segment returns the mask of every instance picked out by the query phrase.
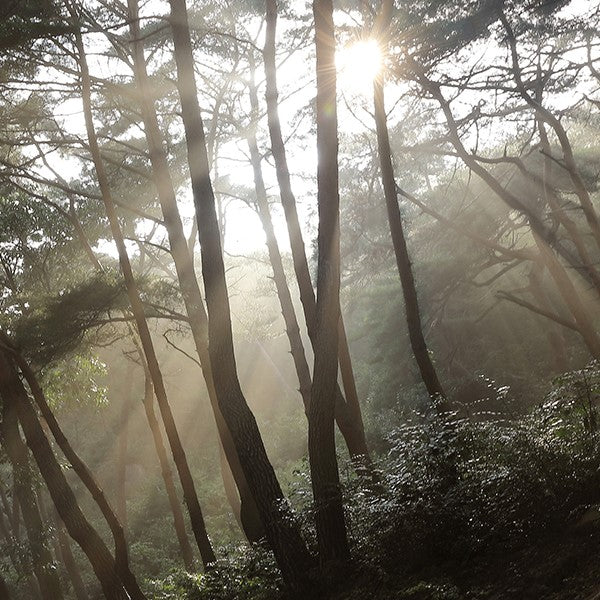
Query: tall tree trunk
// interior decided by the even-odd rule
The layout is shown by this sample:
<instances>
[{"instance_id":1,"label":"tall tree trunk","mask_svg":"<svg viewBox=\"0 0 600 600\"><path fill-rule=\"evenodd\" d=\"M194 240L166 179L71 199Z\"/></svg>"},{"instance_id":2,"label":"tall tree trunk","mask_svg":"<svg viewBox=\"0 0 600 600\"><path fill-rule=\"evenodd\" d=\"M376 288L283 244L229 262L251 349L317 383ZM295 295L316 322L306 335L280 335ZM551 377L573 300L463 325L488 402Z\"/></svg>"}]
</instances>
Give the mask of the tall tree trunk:
<instances>
[{"instance_id":1,"label":"tall tree trunk","mask_svg":"<svg viewBox=\"0 0 600 600\"><path fill-rule=\"evenodd\" d=\"M317 88L316 107L318 165L317 171L319 227L318 232L318 250L315 354L309 416L308 448L315 509L315 517L321 567L346 563L350 559L337 461L334 431L335 404L337 373L340 272L338 167L338 145L336 91L335 43L332 0L313 0L313 10L315 23Z\"/></svg>"},{"instance_id":2,"label":"tall tree trunk","mask_svg":"<svg viewBox=\"0 0 600 600\"><path fill-rule=\"evenodd\" d=\"M141 300L136 284L112 197L109 182L102 159L93 122L91 98L91 82L81 35L77 31L76 39L82 82L82 96L88 141L97 176L102 198L114 240L116 245L128 295L141 343L152 380L157 400L176 467L179 475L195 538L205 567L216 560L207 532L191 473L168 400L165 386Z\"/></svg>"},{"instance_id":3,"label":"tall tree trunk","mask_svg":"<svg viewBox=\"0 0 600 600\"><path fill-rule=\"evenodd\" d=\"M130 30L133 40L133 54L135 75L140 94L139 98L152 169L179 283L190 324L192 334L206 384L220 439L240 495L241 507L241 521L244 532L249 541L257 541L264 536L264 530L255 501L251 494L246 480L230 433L220 411L215 391L208 349L207 326L207 317L197 279L195 273L188 243L185 236L177 204L175 191L166 154L163 147L163 142L146 70L143 45L139 29L137 0L128 0L130 23Z\"/></svg>"},{"instance_id":4,"label":"tall tree trunk","mask_svg":"<svg viewBox=\"0 0 600 600\"><path fill-rule=\"evenodd\" d=\"M43 600L59 600L63 598L58 575L58 570L54 568L54 563L48 538L39 509L33 487L32 473L27 448L21 437L19 430L17 411L10 398L6 399L5 387L7 379L6 369L2 369L2 363L6 361L0 355L0 394L3 400L1 430L0 440L12 466L15 483L13 502L19 502L27 535L31 556L32 566ZM1 355L5 350L0 350Z\"/></svg>"},{"instance_id":5,"label":"tall tree trunk","mask_svg":"<svg viewBox=\"0 0 600 600\"><path fill-rule=\"evenodd\" d=\"M161 470L162 477L164 482L173 518L174 526L185 567L192 571L194 561L193 552L185 528L185 524L176 489L159 425L154 410L154 393L150 374L144 361L144 391L143 404L152 435ZM142 355L140 360L144 360Z\"/></svg>"},{"instance_id":6,"label":"tall tree trunk","mask_svg":"<svg viewBox=\"0 0 600 600\"><path fill-rule=\"evenodd\" d=\"M422 380L429 394L436 403L438 410L445 411L449 409L444 391L430 356L424 335L416 287L398 202L384 100L384 80L383 69L380 69L373 81L375 118L380 168L388 219L395 255L397 267L401 282L404 300L406 319L411 347L421 375Z\"/></svg>"},{"instance_id":7,"label":"tall tree trunk","mask_svg":"<svg viewBox=\"0 0 600 600\"><path fill-rule=\"evenodd\" d=\"M177 83L180 97L201 251L202 267L208 313L209 350L218 402L236 446L242 467L265 527L266 535L287 586L296 594L307 594L311 583L307 576L312 560L301 535L298 523L287 503L268 457L255 419L242 393L237 375L233 344L229 302L214 195L210 179L204 130L198 101L190 36L185 0L170 0L172 25L177 69Z\"/></svg>"},{"instance_id":8,"label":"tall tree trunk","mask_svg":"<svg viewBox=\"0 0 600 600\"><path fill-rule=\"evenodd\" d=\"M48 404L35 375L25 360L15 351L13 357L28 384L35 402L39 409L57 444L73 468L75 472L93 498L110 528L115 544L115 562L121 578L132 600L145 600L145 596L140 589L136 579L130 569L127 545L122 525L103 491L87 466L75 451L66 437ZM0 335L5 344L9 344L2 333Z\"/></svg>"},{"instance_id":9,"label":"tall tree trunk","mask_svg":"<svg viewBox=\"0 0 600 600\"><path fill-rule=\"evenodd\" d=\"M311 376L292 299L271 217L265 185L262 172L261 157L258 147L256 133L256 128L259 115L259 105L254 76L255 72L253 56L250 54L251 68L249 90L252 121L249 128L247 138L254 178L257 211L265 234L267 248L273 273L273 279L279 300L294 363L299 383L299 389L307 415L310 403Z\"/></svg>"},{"instance_id":10,"label":"tall tree trunk","mask_svg":"<svg viewBox=\"0 0 600 600\"><path fill-rule=\"evenodd\" d=\"M30 401L7 350L3 348L0 352L0 395L3 401L4 421L14 422L17 416L23 429L27 441L56 508L72 538L78 543L88 558L108 600L128 600L129 596L125 590L118 574L115 562L108 549L96 531L92 527L84 516L44 433L35 411ZM60 592L50 592L42 585L42 594L49 594L48 598L61 598Z\"/></svg>"},{"instance_id":11,"label":"tall tree trunk","mask_svg":"<svg viewBox=\"0 0 600 600\"><path fill-rule=\"evenodd\" d=\"M316 335L315 322L315 296L312 284L296 207L296 201L292 190L290 176L279 116L275 53L275 44L277 17L277 0L266 0L266 33L264 51L266 82L266 96L268 123L271 145L282 204L287 225L293 262L309 337L314 348ZM350 453L357 464L362 465L369 456L359 402L355 387L351 363L345 335L340 335L343 331L343 322L340 315L340 331L339 356L342 379L346 393L345 399L338 385L335 418Z\"/></svg>"},{"instance_id":12,"label":"tall tree trunk","mask_svg":"<svg viewBox=\"0 0 600 600\"><path fill-rule=\"evenodd\" d=\"M132 378L133 370L132 365L128 365L125 374L125 382L122 396L121 397L121 407L119 423L117 465L117 514L125 532L127 525L127 508L126 485L126 479L128 448L129 421L133 408L132 396L133 376Z\"/></svg>"},{"instance_id":13,"label":"tall tree trunk","mask_svg":"<svg viewBox=\"0 0 600 600\"><path fill-rule=\"evenodd\" d=\"M153 403L153 391L151 390L149 410L145 394L144 399L145 411L159 460L160 467L174 520L174 524L185 566L191 570L193 566L193 553L185 529L183 516L173 481L172 474L159 425L154 412ZM100 273L104 271L88 241L84 231L74 211L72 211L70 221L75 227L78 239L85 250L94 269ZM144 365L145 376L151 383L142 348L140 346L133 328L128 325L128 330L139 357L140 363Z\"/></svg>"},{"instance_id":14,"label":"tall tree trunk","mask_svg":"<svg viewBox=\"0 0 600 600\"><path fill-rule=\"evenodd\" d=\"M3 403L2 410L1 434L0 439L11 464L15 483L13 502L19 503L31 554L31 560L33 569L43 600L61 599L63 596L58 575L58 570L54 568L54 563L48 537L39 508L33 486L32 474L27 447L21 438L17 413L10 401ZM0 385L5 384L5 379L0 379ZM0 369L0 378L3 373Z\"/></svg>"},{"instance_id":15,"label":"tall tree trunk","mask_svg":"<svg viewBox=\"0 0 600 600\"><path fill-rule=\"evenodd\" d=\"M89 598L82 579L80 570L74 558L68 536L65 531L63 523L57 517L55 524L60 552L64 564L70 579L76 599L79 600L88 600Z\"/></svg>"},{"instance_id":16,"label":"tall tree trunk","mask_svg":"<svg viewBox=\"0 0 600 600\"><path fill-rule=\"evenodd\" d=\"M11 531L11 527L9 523L5 522L4 516L0 509L0 534L5 540L8 557L16 573L25 580L29 589L29 593L32 600L39 600L41 595L37 581L29 568L23 568L22 561L17 555L15 551L17 547L16 541Z\"/></svg>"}]
</instances>

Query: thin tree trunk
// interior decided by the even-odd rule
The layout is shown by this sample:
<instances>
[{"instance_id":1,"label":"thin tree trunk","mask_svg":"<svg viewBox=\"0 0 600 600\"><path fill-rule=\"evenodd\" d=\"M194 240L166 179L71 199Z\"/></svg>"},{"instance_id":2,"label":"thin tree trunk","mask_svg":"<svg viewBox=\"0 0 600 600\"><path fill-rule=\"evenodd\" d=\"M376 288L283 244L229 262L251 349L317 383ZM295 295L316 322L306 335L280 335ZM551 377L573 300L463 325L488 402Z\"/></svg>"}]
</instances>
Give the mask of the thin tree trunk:
<instances>
[{"instance_id":1,"label":"thin tree trunk","mask_svg":"<svg viewBox=\"0 0 600 600\"><path fill-rule=\"evenodd\" d=\"M32 600L37 600L41 598L41 595L37 581L28 568L24 568L19 559L16 555L15 550L17 546L16 540L12 534L10 525L5 522L4 516L0 509L0 534L4 537L7 549L7 553L10 561L16 573L24 579L27 583Z\"/></svg>"},{"instance_id":2,"label":"thin tree trunk","mask_svg":"<svg viewBox=\"0 0 600 600\"><path fill-rule=\"evenodd\" d=\"M100 582L107 600L128 600L129 596L126 592L118 574L115 562L108 549L96 531L92 527L84 516L44 433L35 411L19 378L11 358L7 355L8 351L3 349L0 353L0 392L4 408L4 422L13 422L18 417L30 448L56 508L71 536L80 546L88 558ZM60 592L52 592L41 584L42 594L49 594L48 598L61 598Z\"/></svg>"},{"instance_id":3,"label":"thin tree trunk","mask_svg":"<svg viewBox=\"0 0 600 600\"><path fill-rule=\"evenodd\" d=\"M193 566L193 553L185 529L183 516L173 481L172 475L158 422L155 415L153 405L153 391L150 399L149 412L146 406L146 395L143 400L148 423L151 430L160 465L163 478L174 520L174 524L185 566L191 570ZM105 272L93 251L74 211L72 211L70 221L75 226L78 238L81 244L85 249L93 267L100 273ZM133 328L128 325L128 329L133 343L137 351L141 364L146 365L143 351L136 338ZM147 367L145 365L145 376L150 377L146 372Z\"/></svg>"},{"instance_id":4,"label":"thin tree trunk","mask_svg":"<svg viewBox=\"0 0 600 600\"><path fill-rule=\"evenodd\" d=\"M76 32L76 38L82 81L82 96L88 141L93 160L104 205L118 253L119 260L132 310L152 380L157 400L177 470L179 475L195 538L205 567L216 560L213 549L207 534L204 520L187 460L169 403L162 375L133 273L112 197L108 178L104 168L93 122L91 99L90 77L81 35Z\"/></svg>"},{"instance_id":5,"label":"thin tree trunk","mask_svg":"<svg viewBox=\"0 0 600 600\"><path fill-rule=\"evenodd\" d=\"M6 360L3 356L4 350L0 350L0 394L3 400L1 430L1 442L12 466L15 483L13 502L19 502L31 553L32 566L43 600L59 600L63 598L58 575L58 570L54 568L54 563L49 543L37 502L32 479L32 473L29 461L27 448L21 437L19 429L17 412L11 398L6 399L7 374L3 364Z\"/></svg>"},{"instance_id":6,"label":"thin tree trunk","mask_svg":"<svg viewBox=\"0 0 600 600\"><path fill-rule=\"evenodd\" d=\"M173 518L174 526L183 560L187 569L192 571L194 563L193 551L186 532L184 520L166 450L164 444L159 424L154 411L154 393L151 376L144 362L144 391L143 404L152 435L161 470L161 474L164 482ZM140 360L144 360L142 355Z\"/></svg>"},{"instance_id":7,"label":"thin tree trunk","mask_svg":"<svg viewBox=\"0 0 600 600\"><path fill-rule=\"evenodd\" d=\"M416 287L398 202L385 108L383 71L379 71L373 82L375 119L380 167L388 219L395 255L397 267L401 282L404 300L406 319L411 347L419 369L422 380L429 394L436 403L437 409L445 412L449 410L444 390L441 384L431 358L424 335Z\"/></svg>"},{"instance_id":8,"label":"thin tree trunk","mask_svg":"<svg viewBox=\"0 0 600 600\"><path fill-rule=\"evenodd\" d=\"M118 435L117 476L117 514L125 532L127 528L127 511L126 478L128 447L129 421L133 407L132 396L133 377L132 376L133 370L131 365L128 365L125 373L125 383L123 393L121 397L121 407L119 424L120 428Z\"/></svg>"},{"instance_id":9,"label":"thin tree trunk","mask_svg":"<svg viewBox=\"0 0 600 600\"><path fill-rule=\"evenodd\" d=\"M335 445L334 427L337 372L340 275L338 162L338 145L336 93L335 43L332 0L313 0L313 12L315 21L317 86L316 109L318 166L317 172L319 225L318 234L317 296L315 322L316 334L314 345L315 356L309 415L308 449L315 509L315 517L321 567L328 569L347 562L350 558Z\"/></svg>"},{"instance_id":10,"label":"thin tree trunk","mask_svg":"<svg viewBox=\"0 0 600 600\"><path fill-rule=\"evenodd\" d=\"M180 97L201 251L202 267L208 313L208 328L210 360L213 367L213 376L219 405L236 445L241 464L265 527L266 536L287 585L293 593L309 595L311 586L309 571L312 559L301 536L299 525L284 496L272 466L268 459L256 421L242 393L237 375L233 344L229 302L214 195L210 179L204 130L198 101L190 36L185 0L170 0L171 16L177 71L177 81Z\"/></svg>"},{"instance_id":11,"label":"thin tree trunk","mask_svg":"<svg viewBox=\"0 0 600 600\"><path fill-rule=\"evenodd\" d=\"M316 334L315 327L315 310L316 302L296 207L296 201L292 190L290 176L279 116L275 55L275 43L277 16L277 0L266 0L266 32L264 54L266 81L266 96L268 123L272 151L276 169L276 173L289 236L292 258L309 337L314 348ZM350 455L358 465L363 466L365 461L369 464L369 454L362 419L360 406L355 388L347 342L344 335L340 337L339 346L340 369L346 395L345 399L338 385L335 418L346 443ZM340 334L343 327L343 321L340 326Z\"/></svg>"},{"instance_id":12,"label":"thin tree trunk","mask_svg":"<svg viewBox=\"0 0 600 600\"><path fill-rule=\"evenodd\" d=\"M28 384L35 402L39 409L57 444L96 503L110 528L115 544L115 562L121 578L132 600L145 600L145 596L140 589L136 579L130 569L127 545L122 525L103 491L87 466L75 451L66 437L48 404L35 375L22 356L15 352L13 357Z\"/></svg>"},{"instance_id":13,"label":"thin tree trunk","mask_svg":"<svg viewBox=\"0 0 600 600\"><path fill-rule=\"evenodd\" d=\"M256 86L254 82L254 58L250 54L251 67L249 89L252 122L249 128L247 139L254 178L257 211L265 234L267 248L273 273L273 279L279 300L294 363L299 383L299 391L301 395L306 413L308 414L310 402L311 376L292 299L271 217L262 170L260 153L258 147L256 135L256 127L259 114L259 106Z\"/></svg>"},{"instance_id":14,"label":"thin tree trunk","mask_svg":"<svg viewBox=\"0 0 600 600\"><path fill-rule=\"evenodd\" d=\"M206 384L220 439L222 444L240 495L242 528L249 541L254 542L265 536L257 507L246 480L232 438L218 406L208 349L207 326L207 317L197 279L194 270L188 242L185 237L177 205L175 192L153 101L147 75L142 41L139 31L137 0L128 0L130 20L130 29L133 40L133 51L135 75L140 93L139 97L145 131L155 183L161 205L171 251L190 324L192 334Z\"/></svg>"},{"instance_id":15,"label":"thin tree trunk","mask_svg":"<svg viewBox=\"0 0 600 600\"><path fill-rule=\"evenodd\" d=\"M60 552L77 600L88 600L89 598L84 585L79 568L74 558L68 536L65 531L63 523L57 517L55 524Z\"/></svg>"}]
</instances>

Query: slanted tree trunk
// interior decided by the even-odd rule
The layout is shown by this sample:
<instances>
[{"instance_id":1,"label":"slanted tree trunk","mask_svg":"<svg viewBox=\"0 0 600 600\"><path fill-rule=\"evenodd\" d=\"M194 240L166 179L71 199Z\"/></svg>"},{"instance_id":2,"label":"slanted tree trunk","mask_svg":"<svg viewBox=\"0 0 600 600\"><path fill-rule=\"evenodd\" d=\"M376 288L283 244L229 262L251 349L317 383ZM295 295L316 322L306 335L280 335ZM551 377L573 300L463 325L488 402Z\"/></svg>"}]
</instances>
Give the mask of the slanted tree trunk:
<instances>
[{"instance_id":1,"label":"slanted tree trunk","mask_svg":"<svg viewBox=\"0 0 600 600\"><path fill-rule=\"evenodd\" d=\"M266 82L266 100L269 131L277 178L289 236L292 258L309 337L314 348L316 334L315 321L315 296L312 284L296 207L296 203L292 188L278 110L278 93L276 76L275 43L277 16L277 0L266 0L266 31L264 51ZM351 362L343 327L343 320L340 315L340 334L339 351L340 369L346 395L345 399L338 385L336 400L336 421L346 443L350 455L361 468L369 461L369 456L359 402L355 387Z\"/></svg>"},{"instance_id":2,"label":"slanted tree trunk","mask_svg":"<svg viewBox=\"0 0 600 600\"><path fill-rule=\"evenodd\" d=\"M70 579L76 599L79 600L88 600L89 598L84 585L79 568L74 558L68 536L65 531L64 524L57 517L55 524L60 552L64 564Z\"/></svg>"},{"instance_id":3,"label":"slanted tree trunk","mask_svg":"<svg viewBox=\"0 0 600 600\"><path fill-rule=\"evenodd\" d=\"M27 448L21 437L19 430L18 419L16 408L11 398L6 399L6 389L8 374L6 370L1 368L6 359L0 357L0 395L3 401L2 410L1 434L0 439L11 464L15 483L13 502L19 502L29 544L33 569L43 600L59 600L63 598L57 569L55 569L49 542L37 502L32 479ZM5 351L0 348L0 355Z\"/></svg>"},{"instance_id":4,"label":"slanted tree trunk","mask_svg":"<svg viewBox=\"0 0 600 600\"><path fill-rule=\"evenodd\" d=\"M415 281L404 231L397 195L384 99L384 74L382 68L374 77L374 109L380 169L391 236L399 275L402 287L407 325L411 347L421 375L422 380L430 396L434 399L439 410L445 411L449 409L444 391L431 358L424 335Z\"/></svg>"},{"instance_id":5,"label":"slanted tree trunk","mask_svg":"<svg viewBox=\"0 0 600 600\"><path fill-rule=\"evenodd\" d=\"M0 353L0 396L3 402L4 416L3 422L14 422L17 417L23 429L27 441L56 508L72 538L78 543L88 558L108 600L129 600L129 596L125 590L118 574L115 562L108 549L96 531L85 518L45 435L35 411L19 378L11 357L3 347ZM49 594L47 598L61 598L60 592L50 592L41 585L42 594Z\"/></svg>"},{"instance_id":6,"label":"slanted tree trunk","mask_svg":"<svg viewBox=\"0 0 600 600\"><path fill-rule=\"evenodd\" d=\"M126 480L128 445L129 423L130 417L133 409L132 392L133 379L132 374L133 370L130 364L128 365L125 374L125 382L121 399L121 407L119 423L120 428L118 434L117 473L117 514L125 532L127 527L127 511Z\"/></svg>"},{"instance_id":7,"label":"slanted tree trunk","mask_svg":"<svg viewBox=\"0 0 600 600\"><path fill-rule=\"evenodd\" d=\"M145 600L145 596L140 589L136 579L130 569L127 545L122 525L103 491L87 466L75 451L61 429L59 424L49 406L35 375L25 360L15 351L13 357L28 384L35 402L41 413L57 444L73 468L75 472L93 498L110 528L115 544L115 562L121 578L132 600ZM0 336L6 345L7 341L1 333Z\"/></svg>"},{"instance_id":8,"label":"slanted tree trunk","mask_svg":"<svg viewBox=\"0 0 600 600\"><path fill-rule=\"evenodd\" d=\"M192 334L206 384L221 443L230 466L240 497L240 520L245 534L249 541L255 542L264 536L264 529L254 500L247 484L232 438L218 406L208 349L207 326L207 318L188 243L185 236L177 204L175 191L166 154L148 79L142 41L139 29L137 0L128 0L130 23L130 30L133 40L133 58L136 81L139 88L139 98L154 179L169 239L170 247L183 299L189 319Z\"/></svg>"},{"instance_id":9,"label":"slanted tree trunk","mask_svg":"<svg viewBox=\"0 0 600 600\"><path fill-rule=\"evenodd\" d=\"M5 521L1 509L0 512L0 535L4 538L9 559L16 573L22 577L26 582L29 589L29 593L32 600L39 600L41 595L37 581L31 572L29 568L23 568L22 562L16 554L15 550L16 548L15 539L11 531L10 524Z\"/></svg>"},{"instance_id":10,"label":"slanted tree trunk","mask_svg":"<svg viewBox=\"0 0 600 600\"><path fill-rule=\"evenodd\" d=\"M154 444L159 461L161 471L173 517L174 526L183 560L187 569L192 571L194 562L193 552L185 528L185 524L176 489L159 425L154 410L154 393L151 376L144 362L144 392L143 403L148 422L152 433ZM140 360L144 360L142 355Z\"/></svg>"},{"instance_id":11,"label":"slanted tree trunk","mask_svg":"<svg viewBox=\"0 0 600 600\"><path fill-rule=\"evenodd\" d=\"M256 86L254 82L254 57L250 55L251 68L249 88L252 121L248 129L247 139L250 155L250 159L253 170L257 210L265 235L267 248L273 273L273 279L279 300L289 342L292 356L299 383L299 390L307 415L309 410L310 400L311 376L292 299L271 217L265 185L262 172L261 159L256 136L256 128L259 115L259 106Z\"/></svg>"},{"instance_id":12,"label":"slanted tree trunk","mask_svg":"<svg viewBox=\"0 0 600 600\"><path fill-rule=\"evenodd\" d=\"M334 426L337 372L340 275L337 111L336 96L335 43L332 0L313 0L313 11L315 22L317 87L316 108L318 165L317 171L319 228L318 235L317 300L316 304L313 382L309 415L308 449L315 509L315 517L321 567L327 568L347 562L350 558L335 445Z\"/></svg>"},{"instance_id":13,"label":"slanted tree trunk","mask_svg":"<svg viewBox=\"0 0 600 600\"><path fill-rule=\"evenodd\" d=\"M234 440L242 467L265 527L266 536L287 585L294 593L308 597L311 582L308 576L312 559L301 536L298 523L287 503L266 452L255 418L248 406L239 384L234 353L229 302L214 195L210 179L204 129L199 107L194 72L194 65L185 0L170 0L171 16L177 71L177 84L180 97L194 201L201 249L202 268L208 313L209 352L219 406Z\"/></svg>"},{"instance_id":14,"label":"slanted tree trunk","mask_svg":"<svg viewBox=\"0 0 600 600\"><path fill-rule=\"evenodd\" d=\"M159 460L160 467L174 520L174 524L185 566L191 570L193 566L193 553L185 529L183 516L173 481L172 474L159 425L154 412L153 403L153 392L151 392L148 411L145 394L144 399L145 411ZM84 231L74 211L72 211L69 221L74 225L78 238L95 270L100 273L104 271L88 241ZM139 357L141 364L146 365L143 351L138 342L133 328L128 325L128 330ZM145 375L150 381L150 376L147 372L147 367L145 367Z\"/></svg>"},{"instance_id":15,"label":"slanted tree trunk","mask_svg":"<svg viewBox=\"0 0 600 600\"><path fill-rule=\"evenodd\" d=\"M80 33L76 32L76 43L82 80L82 96L88 141L104 205L118 253L119 260L132 310L143 350L151 377L168 440L180 479L194 534L205 567L216 560L214 552L208 536L193 480L168 399L162 375L138 290L111 194L109 181L105 170L98 143L93 121L91 98L91 82L84 48Z\"/></svg>"}]
</instances>

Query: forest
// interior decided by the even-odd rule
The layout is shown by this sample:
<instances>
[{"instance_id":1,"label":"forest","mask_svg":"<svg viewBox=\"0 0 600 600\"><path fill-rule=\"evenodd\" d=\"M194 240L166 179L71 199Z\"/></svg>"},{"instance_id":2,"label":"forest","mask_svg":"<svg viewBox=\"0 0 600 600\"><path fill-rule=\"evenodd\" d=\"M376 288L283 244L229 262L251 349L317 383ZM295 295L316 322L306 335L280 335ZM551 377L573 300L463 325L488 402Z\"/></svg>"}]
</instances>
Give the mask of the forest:
<instances>
[{"instance_id":1,"label":"forest","mask_svg":"<svg viewBox=\"0 0 600 600\"><path fill-rule=\"evenodd\" d=\"M600 0L2 0L0 15L0 600L600 600Z\"/></svg>"}]
</instances>

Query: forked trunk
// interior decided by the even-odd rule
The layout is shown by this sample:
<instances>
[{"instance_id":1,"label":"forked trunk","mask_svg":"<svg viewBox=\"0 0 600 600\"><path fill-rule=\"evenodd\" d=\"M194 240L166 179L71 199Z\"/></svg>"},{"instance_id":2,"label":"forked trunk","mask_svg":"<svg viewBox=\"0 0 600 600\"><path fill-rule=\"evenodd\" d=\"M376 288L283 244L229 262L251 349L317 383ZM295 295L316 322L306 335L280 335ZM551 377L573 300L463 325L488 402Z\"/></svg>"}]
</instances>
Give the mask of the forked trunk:
<instances>
[{"instance_id":1,"label":"forked trunk","mask_svg":"<svg viewBox=\"0 0 600 600\"><path fill-rule=\"evenodd\" d=\"M315 297L296 207L296 201L292 190L290 176L279 116L275 55L275 44L277 17L277 0L266 0L266 30L264 54L266 81L266 100L269 132L278 183L288 231L294 268L309 337L314 348L316 336L315 319ZM370 469L369 455L358 397L356 391L348 347L343 325L343 320L340 315L339 362L346 398L339 387L336 396L335 419L346 443L350 455L361 470L366 465Z\"/></svg>"}]
</instances>

